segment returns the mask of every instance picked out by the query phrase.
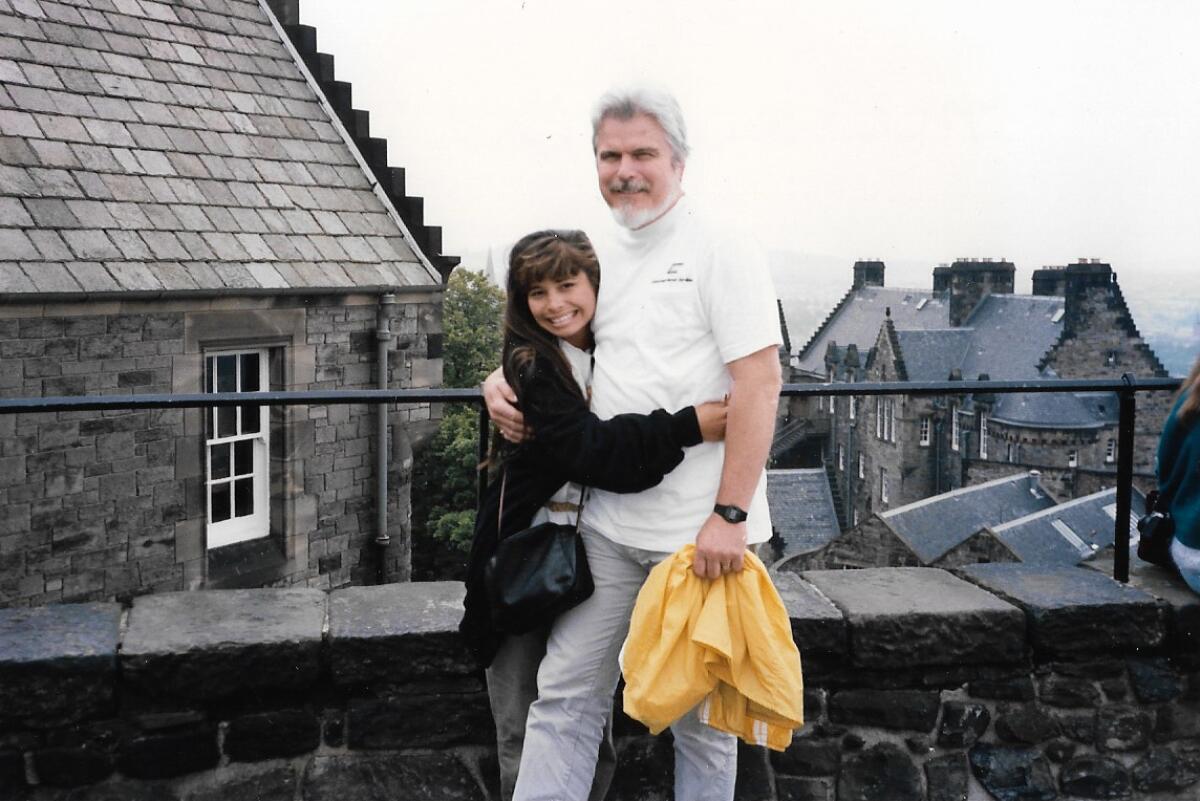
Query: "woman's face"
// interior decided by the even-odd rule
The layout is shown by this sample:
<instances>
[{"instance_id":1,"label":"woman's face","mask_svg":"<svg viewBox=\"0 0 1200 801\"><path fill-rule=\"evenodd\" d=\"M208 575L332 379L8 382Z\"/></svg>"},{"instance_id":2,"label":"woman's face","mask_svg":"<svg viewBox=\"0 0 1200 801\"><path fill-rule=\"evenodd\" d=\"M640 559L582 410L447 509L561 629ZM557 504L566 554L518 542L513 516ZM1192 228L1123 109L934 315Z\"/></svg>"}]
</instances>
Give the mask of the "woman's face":
<instances>
[{"instance_id":1,"label":"woman's face","mask_svg":"<svg viewBox=\"0 0 1200 801\"><path fill-rule=\"evenodd\" d=\"M548 332L580 348L587 348L590 344L590 323L595 313L596 293L584 272L580 271L569 277L557 281L548 279L531 285L527 294L527 299L530 312L537 324Z\"/></svg>"}]
</instances>

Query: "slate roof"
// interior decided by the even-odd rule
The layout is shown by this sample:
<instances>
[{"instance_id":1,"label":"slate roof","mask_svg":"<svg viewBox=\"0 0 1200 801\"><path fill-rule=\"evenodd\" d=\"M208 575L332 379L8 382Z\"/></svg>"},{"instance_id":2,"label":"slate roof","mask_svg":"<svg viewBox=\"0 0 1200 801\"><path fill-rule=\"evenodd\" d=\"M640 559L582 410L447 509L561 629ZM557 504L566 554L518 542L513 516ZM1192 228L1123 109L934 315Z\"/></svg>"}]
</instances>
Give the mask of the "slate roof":
<instances>
[{"instance_id":1,"label":"slate roof","mask_svg":"<svg viewBox=\"0 0 1200 801\"><path fill-rule=\"evenodd\" d=\"M986 373L994 380L1014 380L1039 378L1038 366L1044 356L1058 340L1062 332L1063 321L1053 322L1054 315L1064 308L1065 301L1062 297L993 294L985 297L962 325L974 332L961 367L964 380Z\"/></svg>"},{"instance_id":2,"label":"slate roof","mask_svg":"<svg viewBox=\"0 0 1200 801\"><path fill-rule=\"evenodd\" d=\"M784 542L782 558L819 548L837 536L839 527L826 472L821 468L811 469L783 469L767 471L767 493L772 525Z\"/></svg>"},{"instance_id":3,"label":"slate roof","mask_svg":"<svg viewBox=\"0 0 1200 801\"><path fill-rule=\"evenodd\" d=\"M973 331L960 328L946 328L925 330L897 330L896 334L905 366L907 379L911 381L947 381L951 370L962 365L971 342Z\"/></svg>"},{"instance_id":4,"label":"slate roof","mask_svg":"<svg viewBox=\"0 0 1200 801\"><path fill-rule=\"evenodd\" d=\"M888 308L897 328L914 329L949 328L949 303L947 293L937 293L927 290L881 287L863 287L851 291L813 336L797 357L795 364L799 369L821 376L825 374L824 357L829 344L835 341L839 347L854 343L864 356L874 345Z\"/></svg>"},{"instance_id":5,"label":"slate roof","mask_svg":"<svg viewBox=\"0 0 1200 801\"><path fill-rule=\"evenodd\" d=\"M941 494L881 513L878 517L909 545L923 564L929 564L984 527L992 527L1056 505L1039 485L1036 474L1025 472Z\"/></svg>"},{"instance_id":6,"label":"slate roof","mask_svg":"<svg viewBox=\"0 0 1200 801\"><path fill-rule=\"evenodd\" d=\"M994 421L1033 428L1080 429L1095 429L1112 427L1119 422L1119 403L1116 393L1102 392L1098 393L1035 393L999 395L991 416Z\"/></svg>"},{"instance_id":7,"label":"slate roof","mask_svg":"<svg viewBox=\"0 0 1200 801\"><path fill-rule=\"evenodd\" d=\"M263 6L244 0L64 0L0 0L0 293L8 300L130 293L336 291L439 284L438 275L410 245L395 210L385 204Z\"/></svg>"},{"instance_id":8,"label":"slate roof","mask_svg":"<svg viewBox=\"0 0 1200 801\"><path fill-rule=\"evenodd\" d=\"M1045 510L991 528L994 534L1006 544L1025 564L1072 566L1085 560L1114 542L1116 494L1115 488L1069 501ZM1144 508L1144 498L1135 487L1132 509ZM1136 513L1132 513L1128 523L1131 540L1136 540Z\"/></svg>"}]
</instances>

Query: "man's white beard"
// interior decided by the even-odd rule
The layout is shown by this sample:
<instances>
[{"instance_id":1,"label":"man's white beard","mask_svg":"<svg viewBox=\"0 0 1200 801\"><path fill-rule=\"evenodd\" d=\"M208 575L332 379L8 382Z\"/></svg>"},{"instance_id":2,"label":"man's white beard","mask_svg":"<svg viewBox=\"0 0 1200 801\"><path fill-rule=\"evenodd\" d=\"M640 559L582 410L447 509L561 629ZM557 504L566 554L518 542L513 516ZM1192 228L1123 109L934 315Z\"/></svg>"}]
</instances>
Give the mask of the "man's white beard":
<instances>
[{"instance_id":1,"label":"man's white beard","mask_svg":"<svg viewBox=\"0 0 1200 801\"><path fill-rule=\"evenodd\" d=\"M614 205L609 208L618 225L630 230L637 230L653 222L663 215L675 204L682 194L682 190L677 188L655 207L640 209L625 205Z\"/></svg>"}]
</instances>

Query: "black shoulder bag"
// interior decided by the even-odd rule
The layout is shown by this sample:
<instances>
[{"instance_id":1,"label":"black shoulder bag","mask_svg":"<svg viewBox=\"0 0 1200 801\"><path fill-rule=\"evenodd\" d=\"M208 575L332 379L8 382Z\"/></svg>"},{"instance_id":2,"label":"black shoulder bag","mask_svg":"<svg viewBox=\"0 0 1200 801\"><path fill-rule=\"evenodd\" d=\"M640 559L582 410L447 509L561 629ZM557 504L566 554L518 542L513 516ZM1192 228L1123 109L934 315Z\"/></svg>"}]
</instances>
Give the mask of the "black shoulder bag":
<instances>
[{"instance_id":1,"label":"black shoulder bag","mask_svg":"<svg viewBox=\"0 0 1200 801\"><path fill-rule=\"evenodd\" d=\"M485 567L485 584L490 602L493 627L504 634L522 634L549 623L559 615L590 597L594 587L579 526L587 490L585 486L582 491L575 526L546 522L530 527L500 539L495 552ZM506 471L502 482L497 531L501 531Z\"/></svg>"}]
</instances>

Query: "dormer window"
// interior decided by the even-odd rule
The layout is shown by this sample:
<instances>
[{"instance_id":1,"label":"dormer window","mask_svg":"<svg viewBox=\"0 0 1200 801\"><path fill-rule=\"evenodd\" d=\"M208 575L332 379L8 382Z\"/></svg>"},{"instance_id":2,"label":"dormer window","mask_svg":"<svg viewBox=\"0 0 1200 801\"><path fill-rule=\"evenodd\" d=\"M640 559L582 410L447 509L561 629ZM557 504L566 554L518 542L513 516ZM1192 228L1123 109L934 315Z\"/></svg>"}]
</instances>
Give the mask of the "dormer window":
<instances>
[{"instance_id":1,"label":"dormer window","mask_svg":"<svg viewBox=\"0 0 1200 801\"><path fill-rule=\"evenodd\" d=\"M1106 351L1105 360L1105 366L1114 367L1120 364L1119 351L1115 349L1110 349Z\"/></svg>"}]
</instances>

